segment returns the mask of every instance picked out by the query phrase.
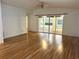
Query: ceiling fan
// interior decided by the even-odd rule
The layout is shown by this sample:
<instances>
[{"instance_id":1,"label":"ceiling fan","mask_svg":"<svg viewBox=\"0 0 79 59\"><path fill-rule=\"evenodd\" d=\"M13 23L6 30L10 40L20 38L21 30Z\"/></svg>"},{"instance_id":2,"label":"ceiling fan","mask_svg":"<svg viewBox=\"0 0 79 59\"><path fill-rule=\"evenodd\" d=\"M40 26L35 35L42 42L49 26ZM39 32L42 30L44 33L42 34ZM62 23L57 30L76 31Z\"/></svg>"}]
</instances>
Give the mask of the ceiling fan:
<instances>
[{"instance_id":1,"label":"ceiling fan","mask_svg":"<svg viewBox=\"0 0 79 59\"><path fill-rule=\"evenodd\" d=\"M40 2L40 8L44 8L45 6L44 7L44 2Z\"/></svg>"},{"instance_id":2,"label":"ceiling fan","mask_svg":"<svg viewBox=\"0 0 79 59\"><path fill-rule=\"evenodd\" d=\"M43 8L48 7L48 4L44 2L40 2L39 5L40 8Z\"/></svg>"}]
</instances>

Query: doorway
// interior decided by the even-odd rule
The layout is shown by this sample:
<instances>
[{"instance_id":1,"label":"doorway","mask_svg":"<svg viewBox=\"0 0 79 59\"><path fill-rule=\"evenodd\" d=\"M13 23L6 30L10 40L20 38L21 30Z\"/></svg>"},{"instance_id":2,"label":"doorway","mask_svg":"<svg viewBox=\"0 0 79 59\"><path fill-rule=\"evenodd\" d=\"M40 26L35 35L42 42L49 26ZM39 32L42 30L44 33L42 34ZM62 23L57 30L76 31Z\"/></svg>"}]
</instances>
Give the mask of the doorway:
<instances>
[{"instance_id":1,"label":"doorway","mask_svg":"<svg viewBox=\"0 0 79 59\"><path fill-rule=\"evenodd\" d=\"M60 15L62 16L40 16L38 19L38 21L39 25L38 23L39 27L38 25L39 29L38 27L39 31L39 32L52 33L58 34L62 34L63 30L63 19L64 15Z\"/></svg>"}]
</instances>

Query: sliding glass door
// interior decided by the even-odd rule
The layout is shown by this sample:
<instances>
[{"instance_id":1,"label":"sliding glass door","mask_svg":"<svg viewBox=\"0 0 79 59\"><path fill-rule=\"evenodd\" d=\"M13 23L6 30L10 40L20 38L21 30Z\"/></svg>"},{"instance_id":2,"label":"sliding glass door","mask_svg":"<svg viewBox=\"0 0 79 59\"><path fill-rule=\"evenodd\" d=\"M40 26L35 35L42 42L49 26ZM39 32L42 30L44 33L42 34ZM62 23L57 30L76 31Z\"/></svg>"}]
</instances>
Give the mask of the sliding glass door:
<instances>
[{"instance_id":1,"label":"sliding glass door","mask_svg":"<svg viewBox=\"0 0 79 59\"><path fill-rule=\"evenodd\" d=\"M44 21L43 17L39 17L38 20L38 28L39 32L44 32Z\"/></svg>"},{"instance_id":2,"label":"sliding glass door","mask_svg":"<svg viewBox=\"0 0 79 59\"><path fill-rule=\"evenodd\" d=\"M49 30L49 17L45 16L43 16L39 18L39 32L47 32L48 34Z\"/></svg>"},{"instance_id":3,"label":"sliding glass door","mask_svg":"<svg viewBox=\"0 0 79 59\"><path fill-rule=\"evenodd\" d=\"M63 30L63 16L59 17L56 17L56 32L54 33L58 34L62 34Z\"/></svg>"},{"instance_id":4,"label":"sliding glass door","mask_svg":"<svg viewBox=\"0 0 79 59\"><path fill-rule=\"evenodd\" d=\"M39 22L38 20L39 26L39 32L43 32L50 33L62 34L63 21L63 19L60 15L60 17L52 16L43 16L39 17Z\"/></svg>"},{"instance_id":5,"label":"sliding glass door","mask_svg":"<svg viewBox=\"0 0 79 59\"><path fill-rule=\"evenodd\" d=\"M43 16L44 22L44 32L47 32L48 34L49 30L49 17L45 16Z\"/></svg>"}]
</instances>

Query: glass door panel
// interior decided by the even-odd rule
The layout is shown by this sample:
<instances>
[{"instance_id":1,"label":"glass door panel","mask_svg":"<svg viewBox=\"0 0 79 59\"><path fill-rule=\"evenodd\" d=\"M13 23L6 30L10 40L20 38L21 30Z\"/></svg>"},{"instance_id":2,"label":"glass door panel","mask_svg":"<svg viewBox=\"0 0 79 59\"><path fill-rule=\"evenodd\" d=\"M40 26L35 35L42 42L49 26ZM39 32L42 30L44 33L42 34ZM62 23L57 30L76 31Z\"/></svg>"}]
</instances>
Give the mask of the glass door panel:
<instances>
[{"instance_id":1,"label":"glass door panel","mask_svg":"<svg viewBox=\"0 0 79 59\"><path fill-rule=\"evenodd\" d=\"M56 17L56 34L62 34L63 22L63 17Z\"/></svg>"},{"instance_id":2,"label":"glass door panel","mask_svg":"<svg viewBox=\"0 0 79 59\"><path fill-rule=\"evenodd\" d=\"M56 18L57 17L54 16L50 17L50 24L51 22L50 29L50 33L55 33L56 31Z\"/></svg>"},{"instance_id":3,"label":"glass door panel","mask_svg":"<svg viewBox=\"0 0 79 59\"><path fill-rule=\"evenodd\" d=\"M44 21L42 17L40 17L38 22L39 24L39 29L38 27L39 31L39 32L43 32L44 30Z\"/></svg>"},{"instance_id":4,"label":"glass door panel","mask_svg":"<svg viewBox=\"0 0 79 59\"><path fill-rule=\"evenodd\" d=\"M49 17L45 16L44 17L44 32L47 32L48 34L49 30Z\"/></svg>"},{"instance_id":5,"label":"glass door panel","mask_svg":"<svg viewBox=\"0 0 79 59\"><path fill-rule=\"evenodd\" d=\"M53 33L53 17L50 17L50 23L49 27L50 25L49 30L50 28L50 33Z\"/></svg>"}]
</instances>

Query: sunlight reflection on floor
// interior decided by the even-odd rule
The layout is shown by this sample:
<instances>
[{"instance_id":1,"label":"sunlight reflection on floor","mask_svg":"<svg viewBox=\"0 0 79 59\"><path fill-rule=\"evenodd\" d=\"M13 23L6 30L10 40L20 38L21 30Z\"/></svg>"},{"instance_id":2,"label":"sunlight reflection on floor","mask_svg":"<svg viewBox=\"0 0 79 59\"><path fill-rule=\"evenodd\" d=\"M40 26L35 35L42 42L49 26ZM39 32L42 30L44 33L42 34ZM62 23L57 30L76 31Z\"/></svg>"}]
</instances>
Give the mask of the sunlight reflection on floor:
<instances>
[{"instance_id":1,"label":"sunlight reflection on floor","mask_svg":"<svg viewBox=\"0 0 79 59\"><path fill-rule=\"evenodd\" d=\"M57 50L60 52L62 52L63 48L62 41L62 35L58 35L45 33L40 33L41 44L43 49L47 49L48 47L48 45L52 44L56 46Z\"/></svg>"}]
</instances>

